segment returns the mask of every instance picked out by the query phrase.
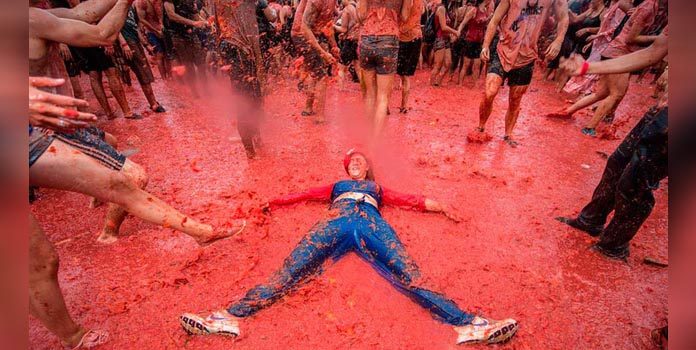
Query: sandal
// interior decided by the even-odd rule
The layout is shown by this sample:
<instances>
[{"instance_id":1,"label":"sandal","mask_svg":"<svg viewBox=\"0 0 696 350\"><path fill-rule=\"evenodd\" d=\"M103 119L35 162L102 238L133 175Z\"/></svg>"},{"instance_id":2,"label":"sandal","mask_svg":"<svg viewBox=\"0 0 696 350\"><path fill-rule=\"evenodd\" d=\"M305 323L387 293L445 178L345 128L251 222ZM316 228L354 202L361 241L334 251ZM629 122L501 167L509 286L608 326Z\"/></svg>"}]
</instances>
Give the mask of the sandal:
<instances>
[{"instance_id":1,"label":"sandal","mask_svg":"<svg viewBox=\"0 0 696 350\"><path fill-rule=\"evenodd\" d=\"M162 113L166 112L166 110L162 105L158 104L157 107L153 108L151 106L152 111L156 113Z\"/></svg>"},{"instance_id":2,"label":"sandal","mask_svg":"<svg viewBox=\"0 0 696 350\"><path fill-rule=\"evenodd\" d=\"M515 148L520 144L508 136L505 136L503 139L508 145L514 148Z\"/></svg>"},{"instance_id":3,"label":"sandal","mask_svg":"<svg viewBox=\"0 0 696 350\"><path fill-rule=\"evenodd\" d=\"M312 111L302 111L301 114L303 116L313 116L315 113Z\"/></svg>"},{"instance_id":4,"label":"sandal","mask_svg":"<svg viewBox=\"0 0 696 350\"><path fill-rule=\"evenodd\" d=\"M138 120L143 119L143 116L139 114L135 113L134 113L130 115L132 116L124 117L125 119Z\"/></svg>"}]
</instances>

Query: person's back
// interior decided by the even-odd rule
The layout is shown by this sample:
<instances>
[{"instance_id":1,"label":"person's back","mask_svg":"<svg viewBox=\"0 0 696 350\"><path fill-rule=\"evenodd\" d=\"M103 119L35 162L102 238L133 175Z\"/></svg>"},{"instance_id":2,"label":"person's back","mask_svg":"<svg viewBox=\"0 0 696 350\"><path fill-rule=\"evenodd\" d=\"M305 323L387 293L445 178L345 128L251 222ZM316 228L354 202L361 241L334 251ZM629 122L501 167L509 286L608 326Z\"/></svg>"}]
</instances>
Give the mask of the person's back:
<instances>
[{"instance_id":1,"label":"person's back","mask_svg":"<svg viewBox=\"0 0 696 350\"><path fill-rule=\"evenodd\" d=\"M403 0L386 0L382 1L372 0L360 0L366 2L367 9L365 18L363 20L362 30L361 35L399 35L399 16L401 9Z\"/></svg>"}]
</instances>

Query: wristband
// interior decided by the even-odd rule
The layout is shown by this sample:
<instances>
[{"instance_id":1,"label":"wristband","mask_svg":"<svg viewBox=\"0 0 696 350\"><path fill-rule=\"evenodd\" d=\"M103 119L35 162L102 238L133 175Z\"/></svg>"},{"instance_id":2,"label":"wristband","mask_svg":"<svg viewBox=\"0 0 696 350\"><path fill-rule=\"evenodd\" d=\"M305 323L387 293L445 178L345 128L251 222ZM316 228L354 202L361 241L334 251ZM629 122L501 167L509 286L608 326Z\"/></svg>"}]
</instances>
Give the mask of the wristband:
<instances>
[{"instance_id":1,"label":"wristband","mask_svg":"<svg viewBox=\"0 0 696 350\"><path fill-rule=\"evenodd\" d=\"M587 72L589 68L589 63L588 61L584 61L581 68L579 75L582 76L584 76Z\"/></svg>"}]
</instances>

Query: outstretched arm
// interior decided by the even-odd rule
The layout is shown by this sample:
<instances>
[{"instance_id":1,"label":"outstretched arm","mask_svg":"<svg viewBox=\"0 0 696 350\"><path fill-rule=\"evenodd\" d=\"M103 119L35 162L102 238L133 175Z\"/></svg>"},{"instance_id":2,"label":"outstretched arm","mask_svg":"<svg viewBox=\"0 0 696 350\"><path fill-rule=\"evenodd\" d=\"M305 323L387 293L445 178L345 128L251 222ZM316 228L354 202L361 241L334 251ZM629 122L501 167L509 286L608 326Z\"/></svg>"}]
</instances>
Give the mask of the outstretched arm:
<instances>
[{"instance_id":1,"label":"outstretched arm","mask_svg":"<svg viewBox=\"0 0 696 350\"><path fill-rule=\"evenodd\" d=\"M89 47L111 45L117 38L119 32L125 20L131 1L129 0L119 0L104 17L95 25L78 20L57 17L50 12L36 8L29 8L29 32L31 36L74 46L83 47Z\"/></svg>"},{"instance_id":2,"label":"outstretched arm","mask_svg":"<svg viewBox=\"0 0 696 350\"><path fill-rule=\"evenodd\" d=\"M117 0L92 0L79 3L72 8L55 8L47 10L55 16L60 18L71 19L91 23L95 23L100 19L116 4Z\"/></svg>"},{"instance_id":3,"label":"outstretched arm","mask_svg":"<svg viewBox=\"0 0 696 350\"><path fill-rule=\"evenodd\" d=\"M324 186L311 188L306 191L298 193L286 195L272 200L268 203L271 209L276 207L294 204L306 201L327 201L330 199L332 190L333 188L333 184Z\"/></svg>"},{"instance_id":4,"label":"outstretched arm","mask_svg":"<svg viewBox=\"0 0 696 350\"><path fill-rule=\"evenodd\" d=\"M443 205L434 200L427 198L423 196L406 194L394 191L383 187L382 190L383 204L412 209L424 212L428 212L441 213L451 220L457 222L461 221L458 217L452 214L450 210Z\"/></svg>"}]
</instances>

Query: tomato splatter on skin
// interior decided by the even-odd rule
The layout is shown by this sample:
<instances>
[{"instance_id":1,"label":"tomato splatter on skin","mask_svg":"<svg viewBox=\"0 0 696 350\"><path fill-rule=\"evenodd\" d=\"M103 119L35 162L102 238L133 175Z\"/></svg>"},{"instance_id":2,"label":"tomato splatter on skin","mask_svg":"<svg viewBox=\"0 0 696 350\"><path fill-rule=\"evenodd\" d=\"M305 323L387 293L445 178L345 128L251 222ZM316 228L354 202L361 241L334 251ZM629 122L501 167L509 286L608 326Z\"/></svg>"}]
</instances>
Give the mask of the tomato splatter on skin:
<instances>
[{"instance_id":1,"label":"tomato splatter on skin","mask_svg":"<svg viewBox=\"0 0 696 350\"><path fill-rule=\"evenodd\" d=\"M229 78L212 85L211 97L191 98L188 87L171 80L152 83L159 101L168 109L167 116L128 121L121 118L96 124L119 138L126 150L129 137L137 134L139 152L131 158L146 169L150 180L146 190L196 221L219 228L239 217L247 217L248 227L234 238L200 249L192 238L129 216L122 225L118 243L107 247L95 243L92 235L104 227L104 209L87 210L86 196L44 188L31 208L52 242L75 239L56 248L60 261L59 279L69 310L80 323L112 333L104 349L160 349L188 347L200 349L348 349L446 349L455 347L456 334L386 282L378 272L352 253L320 267L324 274L310 280L272 306L240 324L243 336L235 340L225 337L188 337L177 324L180 313L222 309L242 296L251 287L269 280L302 238L317 222L331 217L327 203L306 203L273 209L267 216L257 208L272 198L344 179L343 154L367 135L358 85L348 83L346 92L329 83L326 125L318 126L300 115L305 101L295 79L284 80L271 76L262 131L265 153L261 159L248 162L239 139L233 109L236 100L229 94ZM478 107L483 91L465 86L433 88L428 85L429 71L419 70L411 83L411 112L397 115L400 93L397 86L390 102L391 112L380 147L372 158L378 183L399 192L422 194L455 207L464 221L457 225L439 214L383 207L380 214L395 229L408 254L420 268L421 284L443 293L465 309L495 318L514 317L521 323L520 332L501 348L538 349L604 349L608 338L614 348L651 348L648 329L664 326L668 315L668 270L642 266L644 256L668 261L668 183L655 191L656 207L632 242L629 265L604 259L587 248L596 240L556 222L554 216L576 214L590 198L607 161L596 153L610 154L651 105L652 86L633 82L615 116L629 121L616 128L617 141L591 138L579 133L592 114L583 110L566 122L543 117L566 106L563 98L554 92L555 85L540 80L539 69L524 102L514 135L521 145L513 149L502 141L509 88L502 87L486 129L493 139L484 144L470 144L465 137L478 125ZM28 322L30 349L59 349L61 342L33 317ZM138 88L126 93L134 111L149 108ZM189 171L192 159L203 171Z\"/></svg>"}]
</instances>

